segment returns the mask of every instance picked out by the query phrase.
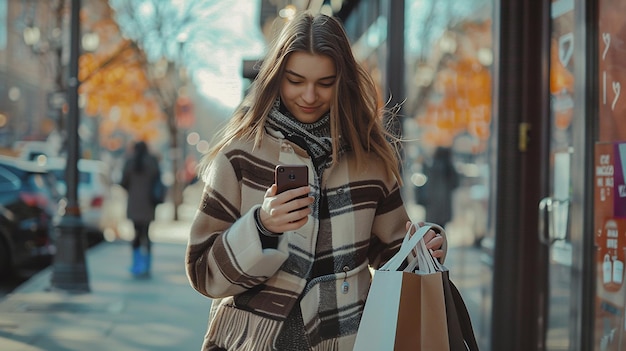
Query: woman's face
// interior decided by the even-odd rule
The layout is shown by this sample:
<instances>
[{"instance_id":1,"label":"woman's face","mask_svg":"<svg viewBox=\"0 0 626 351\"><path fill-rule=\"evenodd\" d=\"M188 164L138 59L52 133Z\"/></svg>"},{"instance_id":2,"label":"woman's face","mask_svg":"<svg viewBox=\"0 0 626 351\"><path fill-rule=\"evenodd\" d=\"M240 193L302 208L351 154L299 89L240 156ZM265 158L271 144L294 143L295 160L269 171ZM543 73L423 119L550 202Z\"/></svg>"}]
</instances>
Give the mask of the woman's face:
<instances>
[{"instance_id":1,"label":"woman's face","mask_svg":"<svg viewBox=\"0 0 626 351\"><path fill-rule=\"evenodd\" d=\"M324 114L330 110L330 102L334 93L336 78L336 71L334 62L330 57L323 55L317 55L301 52L293 52L289 57L286 63L280 87L280 92L281 100L291 114L299 121L303 123L313 123L320 119Z\"/></svg>"}]
</instances>

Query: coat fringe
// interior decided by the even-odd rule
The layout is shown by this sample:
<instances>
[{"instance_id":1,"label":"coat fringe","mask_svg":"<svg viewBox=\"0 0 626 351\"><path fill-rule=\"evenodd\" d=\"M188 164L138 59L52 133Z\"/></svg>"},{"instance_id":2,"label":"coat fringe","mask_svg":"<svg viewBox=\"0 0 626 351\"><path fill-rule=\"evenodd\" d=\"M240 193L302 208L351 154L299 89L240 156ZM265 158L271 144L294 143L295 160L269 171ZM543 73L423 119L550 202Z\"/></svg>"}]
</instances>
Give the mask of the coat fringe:
<instances>
[{"instance_id":1,"label":"coat fringe","mask_svg":"<svg viewBox=\"0 0 626 351\"><path fill-rule=\"evenodd\" d=\"M333 339L324 340L312 348L312 351L339 351L339 342L337 338L333 338Z\"/></svg>"},{"instance_id":2,"label":"coat fringe","mask_svg":"<svg viewBox=\"0 0 626 351\"><path fill-rule=\"evenodd\" d=\"M273 346L282 326L282 322L265 318L243 310L238 309L234 307L225 305L220 307L212 320L206 340L204 349L208 349L211 345L216 345L231 351L244 351L273 350Z\"/></svg>"}]
</instances>

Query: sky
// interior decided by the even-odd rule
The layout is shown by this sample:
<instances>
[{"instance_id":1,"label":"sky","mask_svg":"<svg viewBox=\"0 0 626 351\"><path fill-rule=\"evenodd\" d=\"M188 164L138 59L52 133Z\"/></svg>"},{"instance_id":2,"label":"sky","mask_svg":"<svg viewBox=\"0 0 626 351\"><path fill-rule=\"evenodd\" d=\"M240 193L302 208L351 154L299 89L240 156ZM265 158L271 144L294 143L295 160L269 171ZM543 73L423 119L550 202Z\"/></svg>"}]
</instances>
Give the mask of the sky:
<instances>
[{"instance_id":1,"label":"sky","mask_svg":"<svg viewBox=\"0 0 626 351\"><path fill-rule=\"evenodd\" d=\"M140 43L150 61L154 62L163 57L175 62L182 61L198 94L211 102L215 102L228 110L233 110L241 100L243 89L243 81L241 77L242 60L261 58L265 49L265 42L259 26L259 1L238 0L109 0L110 4L117 14L116 19L124 35ZM133 7L132 16L120 10L124 4L129 4ZM165 17L166 21L159 21L158 16Z\"/></svg>"}]
</instances>

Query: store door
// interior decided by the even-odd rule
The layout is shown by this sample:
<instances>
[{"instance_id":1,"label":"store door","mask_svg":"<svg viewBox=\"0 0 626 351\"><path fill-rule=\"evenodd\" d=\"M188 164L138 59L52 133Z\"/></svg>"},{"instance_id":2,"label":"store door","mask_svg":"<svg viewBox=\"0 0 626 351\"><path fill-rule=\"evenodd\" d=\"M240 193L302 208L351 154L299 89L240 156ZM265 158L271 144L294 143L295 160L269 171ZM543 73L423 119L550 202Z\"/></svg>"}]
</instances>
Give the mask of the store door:
<instances>
[{"instance_id":1,"label":"store door","mask_svg":"<svg viewBox=\"0 0 626 351\"><path fill-rule=\"evenodd\" d=\"M546 301L545 306L545 350L575 350L578 344L574 325L579 318L579 309L572 307L579 295L574 277L579 268L573 257L579 257L581 248L571 230L573 225L578 225L577 221L572 215L574 191L580 191L573 185L581 183L580 177L585 177L585 172L573 172L574 166L583 156L585 145L576 145L577 128L584 128L584 124L575 123L577 103L585 103L574 97L576 91L575 58L578 53L574 44L575 26L575 14L574 1L553 0L551 8L550 83L550 142L548 181L549 193L539 204L539 238L541 243L547 247L549 256L544 292Z\"/></svg>"}]
</instances>

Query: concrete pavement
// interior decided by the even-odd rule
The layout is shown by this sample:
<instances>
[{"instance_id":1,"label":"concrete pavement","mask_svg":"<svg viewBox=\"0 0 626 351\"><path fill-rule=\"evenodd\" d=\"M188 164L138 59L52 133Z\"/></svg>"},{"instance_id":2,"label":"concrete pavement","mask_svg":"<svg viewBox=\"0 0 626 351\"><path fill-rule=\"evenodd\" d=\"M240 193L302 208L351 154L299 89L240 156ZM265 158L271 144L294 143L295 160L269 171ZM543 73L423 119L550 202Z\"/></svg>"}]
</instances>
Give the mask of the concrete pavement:
<instances>
[{"instance_id":1,"label":"concrete pavement","mask_svg":"<svg viewBox=\"0 0 626 351\"><path fill-rule=\"evenodd\" d=\"M190 287L184 272L184 260L185 244L189 226L189 218L179 222L155 221L150 233L154 240L152 277L147 279L134 279L128 272L131 254L130 245L127 241L105 242L89 250L86 257L90 289L89 293L79 294L50 290L51 267L41 271L0 302L0 351L67 351L90 350L94 351L199 350L206 330L210 299L203 297Z\"/></svg>"}]
</instances>

